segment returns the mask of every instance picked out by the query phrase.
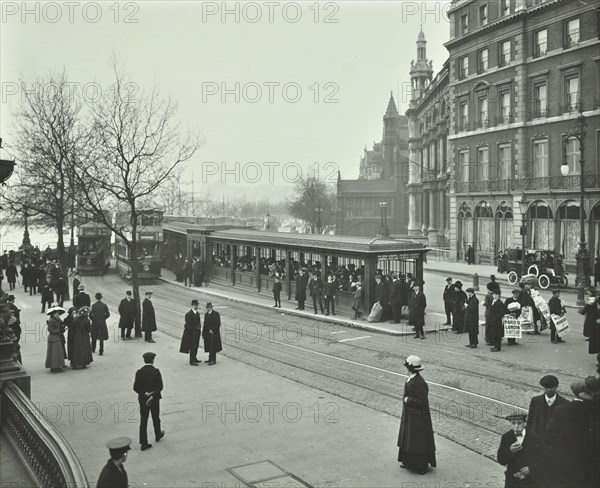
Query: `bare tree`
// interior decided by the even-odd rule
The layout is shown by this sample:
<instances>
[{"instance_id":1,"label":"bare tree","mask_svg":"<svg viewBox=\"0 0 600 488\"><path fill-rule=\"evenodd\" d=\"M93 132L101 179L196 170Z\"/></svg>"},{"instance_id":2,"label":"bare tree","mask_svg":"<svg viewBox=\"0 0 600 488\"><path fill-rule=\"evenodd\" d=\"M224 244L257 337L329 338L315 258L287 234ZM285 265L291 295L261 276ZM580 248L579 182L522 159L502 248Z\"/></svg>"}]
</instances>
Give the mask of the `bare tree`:
<instances>
[{"instance_id":1,"label":"bare tree","mask_svg":"<svg viewBox=\"0 0 600 488\"><path fill-rule=\"evenodd\" d=\"M57 252L63 275L67 278L69 262L64 243L64 232L65 224L73 222L73 218L68 218L74 213L73 198L74 182L71 169L84 133L80 125L79 119L81 105L74 95L72 88L64 72L57 74L51 74L28 83L24 80L20 81L21 85L29 88L22 91L24 99L15 114L17 137L14 147L19 163L16 168L16 175L10 182L8 191L2 193L2 201L11 213L14 220L26 215L30 222L40 227L55 229L58 235Z\"/></svg>"},{"instance_id":2,"label":"bare tree","mask_svg":"<svg viewBox=\"0 0 600 488\"><path fill-rule=\"evenodd\" d=\"M292 200L288 200L288 209L291 216L295 218L301 219L309 223L312 233L316 232L321 233L324 228L335 223L335 213L336 195L334 186L326 183L316 175L311 175L306 178L302 177L295 183L295 198Z\"/></svg>"},{"instance_id":3,"label":"bare tree","mask_svg":"<svg viewBox=\"0 0 600 488\"><path fill-rule=\"evenodd\" d=\"M83 155L77 177L82 187L80 202L86 209L102 217L104 222L127 246L130 258L133 292L136 305L135 336L141 338L139 282L137 265L139 251L138 247L140 219L143 203L153 196L173 178L178 167L193 156L203 143L197 131L182 135L179 125L173 121L178 107L172 99L162 97L155 84L147 93L126 78L114 60L115 81L111 91L105 93L96 103L90 105L91 113L88 152ZM106 216L117 211L129 213L129 225L121 225Z\"/></svg>"}]
</instances>

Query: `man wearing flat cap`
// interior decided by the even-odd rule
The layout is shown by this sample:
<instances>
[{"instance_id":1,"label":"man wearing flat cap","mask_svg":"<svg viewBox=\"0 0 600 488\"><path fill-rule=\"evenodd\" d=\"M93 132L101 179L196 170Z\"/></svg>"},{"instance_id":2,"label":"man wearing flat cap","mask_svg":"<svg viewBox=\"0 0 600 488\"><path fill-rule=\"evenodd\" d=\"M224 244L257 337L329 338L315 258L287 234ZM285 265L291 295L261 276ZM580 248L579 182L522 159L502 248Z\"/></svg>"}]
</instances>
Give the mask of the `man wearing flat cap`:
<instances>
[{"instance_id":1,"label":"man wearing flat cap","mask_svg":"<svg viewBox=\"0 0 600 488\"><path fill-rule=\"evenodd\" d=\"M559 382L555 375L547 375L540 379L540 384L544 389L544 393L531 399L528 416L528 429L538 435L545 441L547 427L551 417L557 407L569 401L557 393Z\"/></svg>"},{"instance_id":2,"label":"man wearing flat cap","mask_svg":"<svg viewBox=\"0 0 600 488\"><path fill-rule=\"evenodd\" d=\"M500 446L497 453L497 459L499 463L507 468L505 472L505 488L542 487L539 480L540 466L544 456L542 441L538 435L526 428L527 424L527 415L521 412L516 412L505 417L511 423L511 430L502 435Z\"/></svg>"},{"instance_id":3,"label":"man wearing flat cap","mask_svg":"<svg viewBox=\"0 0 600 488\"><path fill-rule=\"evenodd\" d=\"M451 277L446 277L446 285L443 292L443 298L445 310L446 318L446 322L442 325L452 325L451 315L453 315L454 309L454 294L455 290L454 286L452 282L453 281Z\"/></svg>"},{"instance_id":4,"label":"man wearing flat cap","mask_svg":"<svg viewBox=\"0 0 600 488\"><path fill-rule=\"evenodd\" d=\"M600 379L590 376L585 379L572 383L571 389L576 398L571 402L567 402L557 407L551 418L548 426L546 440L550 451L548 464L549 468L547 479L551 481L545 486L552 486L586 488L600 486L600 469L598 461L600 456Z\"/></svg>"},{"instance_id":5,"label":"man wearing flat cap","mask_svg":"<svg viewBox=\"0 0 600 488\"><path fill-rule=\"evenodd\" d=\"M128 477L123 465L127 458L127 453L130 449L131 439L127 437L118 437L107 442L106 446L109 450L110 458L102 470L98 479L96 486L98 488L128 488Z\"/></svg>"},{"instance_id":6,"label":"man wearing flat cap","mask_svg":"<svg viewBox=\"0 0 600 488\"><path fill-rule=\"evenodd\" d=\"M202 332L202 336L204 341L204 346L205 352L209 353L209 357L207 363L210 366L216 364L216 354L222 350L220 331L221 322L219 313L213 310L213 306L211 302L207 302L206 307L207 311L204 317L204 327Z\"/></svg>"},{"instance_id":7,"label":"man wearing flat cap","mask_svg":"<svg viewBox=\"0 0 600 488\"><path fill-rule=\"evenodd\" d=\"M150 413L152 417L156 443L166 434L161 430L160 413L160 404L161 394L163 387L162 377L159 369L154 367L153 364L156 354L152 352L147 352L143 354L145 366L138 370L136 374L133 389L138 395L138 399L140 406L140 419L139 440L142 451L149 449L153 445L148 443L147 432L147 424Z\"/></svg>"},{"instance_id":8,"label":"man wearing flat cap","mask_svg":"<svg viewBox=\"0 0 600 488\"><path fill-rule=\"evenodd\" d=\"M145 298L142 304L142 329L144 332L146 342L154 343L155 342L152 337L152 332L157 330L156 324L155 311L151 300L152 298L153 292L149 290L145 294Z\"/></svg>"}]
</instances>

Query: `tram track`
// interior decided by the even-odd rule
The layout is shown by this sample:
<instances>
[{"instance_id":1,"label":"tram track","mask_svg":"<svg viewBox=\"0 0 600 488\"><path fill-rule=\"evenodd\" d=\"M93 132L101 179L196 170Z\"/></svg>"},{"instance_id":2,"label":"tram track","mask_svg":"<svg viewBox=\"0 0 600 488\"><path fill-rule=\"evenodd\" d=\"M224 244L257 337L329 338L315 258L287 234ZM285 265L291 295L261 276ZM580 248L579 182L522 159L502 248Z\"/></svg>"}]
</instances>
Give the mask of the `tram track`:
<instances>
[{"instance_id":1,"label":"tram track","mask_svg":"<svg viewBox=\"0 0 600 488\"><path fill-rule=\"evenodd\" d=\"M311 348L272 339L268 341L227 341L227 335L236 329L226 324L227 319L222 326L224 332L225 356L284 377L393 416L400 417L402 408L401 382L393 381L393 377L407 378L406 374L386 368L386 364L375 366L336 355L341 351L324 352ZM498 444L498 438L505 429L505 423L500 420L507 410L522 408L518 405L482 394L431 381L428 377L431 410L435 429L438 434L487 457L493 458ZM318 328L318 343L314 347L335 347L353 355L358 351L382 357L399 365L405 356L397 353L397 344L390 344L369 340L360 344L353 342L324 341L331 333L321 334ZM156 310L162 333L179 340L183 329L183 312L159 305ZM504 385L517 386L529 394L539 388L526 382L513 382L491 374L478 373L485 381L499 382ZM168 284L160 284L160 293L154 295L160 300L182 302L182 290ZM97 278L111 301L121 299L115 291L114 282L110 277ZM229 316L248 317L248 306L231 301L227 303ZM249 322L277 324L269 310L258 310ZM437 361L429 361L427 365L465 374L465 369ZM309 318L295 317L294 322L300 324L308 322ZM246 331L259 340L263 335ZM175 314L181 314L181 323L174 319ZM194 288L195 297L203 291ZM475 410L473 398L479 402ZM384 377L374 377L381 372ZM345 367L339 367L340 361Z\"/></svg>"}]
</instances>

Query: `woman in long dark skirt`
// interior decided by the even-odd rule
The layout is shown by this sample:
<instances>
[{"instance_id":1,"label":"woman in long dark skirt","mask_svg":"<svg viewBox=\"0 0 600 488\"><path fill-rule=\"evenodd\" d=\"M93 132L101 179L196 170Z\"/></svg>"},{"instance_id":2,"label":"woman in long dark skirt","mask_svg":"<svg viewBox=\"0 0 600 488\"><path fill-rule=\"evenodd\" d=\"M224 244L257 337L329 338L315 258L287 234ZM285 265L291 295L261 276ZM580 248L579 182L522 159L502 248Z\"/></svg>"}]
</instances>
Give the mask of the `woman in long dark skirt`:
<instances>
[{"instance_id":1,"label":"woman in long dark skirt","mask_svg":"<svg viewBox=\"0 0 600 488\"><path fill-rule=\"evenodd\" d=\"M421 474L427 473L429 465L436 468L435 444L428 400L428 385L419 373L424 368L419 357L410 355L404 363L410 374L405 386L403 398L403 409L398 440L397 444L399 448L398 461L402 463L401 467L413 470Z\"/></svg>"},{"instance_id":2,"label":"woman in long dark skirt","mask_svg":"<svg viewBox=\"0 0 600 488\"><path fill-rule=\"evenodd\" d=\"M589 342L588 350L589 354L595 354L600 352L600 303L597 296L600 295L597 289L592 288L589 295L586 300L586 305L578 311L580 314L585 316L583 331L583 334Z\"/></svg>"},{"instance_id":3,"label":"woman in long dark skirt","mask_svg":"<svg viewBox=\"0 0 600 488\"><path fill-rule=\"evenodd\" d=\"M77 313L77 307L72 307L68 309L68 314L64 320L64 324L67 329L66 354L66 359L72 360L73 353L74 349L74 333L73 335L74 326L73 328L74 319Z\"/></svg>"},{"instance_id":4,"label":"woman in long dark skirt","mask_svg":"<svg viewBox=\"0 0 600 488\"><path fill-rule=\"evenodd\" d=\"M73 369L84 368L93 361L92 354L90 336L90 328L91 324L88 317L89 307L81 307L74 315L72 326L71 325L73 336L73 349L70 356L71 366Z\"/></svg>"},{"instance_id":5,"label":"woman in long dark skirt","mask_svg":"<svg viewBox=\"0 0 600 488\"><path fill-rule=\"evenodd\" d=\"M47 352L45 367L50 369L53 372L62 372L65 365L65 357L66 355L64 333L65 327L60 315L66 312L60 307L51 307L46 314L50 316L47 322L49 335L47 341L48 341Z\"/></svg>"}]
</instances>

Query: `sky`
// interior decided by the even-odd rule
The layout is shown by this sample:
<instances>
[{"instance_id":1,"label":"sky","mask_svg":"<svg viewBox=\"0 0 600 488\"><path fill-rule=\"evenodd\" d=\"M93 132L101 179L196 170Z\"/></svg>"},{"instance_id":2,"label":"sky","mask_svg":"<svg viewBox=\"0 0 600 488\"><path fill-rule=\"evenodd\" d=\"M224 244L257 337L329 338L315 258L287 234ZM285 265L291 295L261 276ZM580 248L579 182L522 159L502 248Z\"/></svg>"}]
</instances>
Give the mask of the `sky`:
<instances>
[{"instance_id":1,"label":"sky","mask_svg":"<svg viewBox=\"0 0 600 488\"><path fill-rule=\"evenodd\" d=\"M199 129L206 143L186 165L187 191L193 187L197 198L237 198L281 200L292 196L296 177L317 174L327 181L336 182L338 169L344 179L356 179L363 150L382 138L382 119L392 90L401 114L408 108L411 60L416 59L416 40L421 24L427 40L427 57L433 60L434 77L448 56L443 44L450 37L446 12L449 2L424 1L302 2L163 2L159 1L117 2L41 2L1 1L2 17L0 36L0 79L2 87L0 130L4 147L14 150L14 113L21 102L24 87L44 74L65 70L75 96L89 102L114 82L110 58L115 54L131 81L131 88L141 95L156 83L163 94L179 102L176 118L183 128Z\"/></svg>"}]
</instances>

